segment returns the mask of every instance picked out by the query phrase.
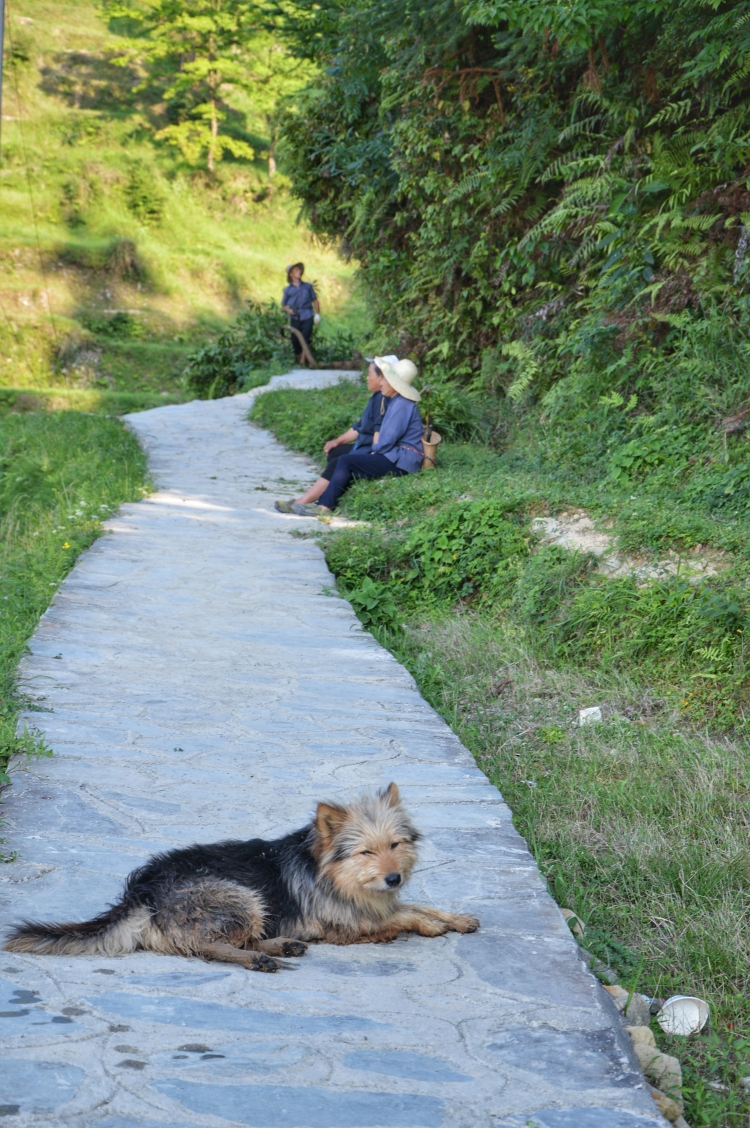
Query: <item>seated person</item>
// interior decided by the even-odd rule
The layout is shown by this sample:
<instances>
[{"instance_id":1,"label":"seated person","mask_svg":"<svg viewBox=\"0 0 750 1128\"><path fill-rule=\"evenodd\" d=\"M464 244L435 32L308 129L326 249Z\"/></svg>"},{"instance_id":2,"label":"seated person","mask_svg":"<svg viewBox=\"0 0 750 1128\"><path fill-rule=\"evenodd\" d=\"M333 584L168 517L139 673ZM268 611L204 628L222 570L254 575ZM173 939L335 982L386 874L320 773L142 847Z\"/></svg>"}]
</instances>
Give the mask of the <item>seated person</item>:
<instances>
[{"instance_id":1,"label":"seated person","mask_svg":"<svg viewBox=\"0 0 750 1128\"><path fill-rule=\"evenodd\" d=\"M280 513L292 513L294 504L302 505L316 502L327 487L330 480L338 458L345 454L352 453L355 449L360 453L368 452L371 448L374 434L380 427L390 400L384 397L381 392L382 372L373 359L369 364L366 381L368 389L372 394L360 419L353 424L351 428L337 438L327 442L323 448L328 458L326 466L317 480L302 496L291 501L277 500L274 507ZM399 360L397 356L389 356L381 359L395 363Z\"/></svg>"},{"instance_id":2,"label":"seated person","mask_svg":"<svg viewBox=\"0 0 750 1128\"><path fill-rule=\"evenodd\" d=\"M375 479L391 474L397 476L417 472L422 466L423 454L422 439L423 425L417 406L421 394L411 385L418 372L416 367L410 360L401 360L394 364L384 358L375 358L374 362L383 374L381 388L383 396L391 401L379 432L375 434L371 450L365 453L357 451L343 455L337 460L329 484L320 496L319 503L294 503L292 511L303 516L324 516L334 510L340 498L352 481L360 478Z\"/></svg>"}]
</instances>

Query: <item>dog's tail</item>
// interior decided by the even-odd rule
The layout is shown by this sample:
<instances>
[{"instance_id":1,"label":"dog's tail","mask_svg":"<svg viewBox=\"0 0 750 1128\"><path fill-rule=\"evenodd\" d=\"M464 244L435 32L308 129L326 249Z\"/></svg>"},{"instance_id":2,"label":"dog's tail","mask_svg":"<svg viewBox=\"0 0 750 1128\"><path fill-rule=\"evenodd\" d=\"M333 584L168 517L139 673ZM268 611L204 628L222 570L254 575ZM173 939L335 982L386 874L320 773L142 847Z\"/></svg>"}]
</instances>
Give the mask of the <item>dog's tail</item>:
<instances>
[{"instance_id":1,"label":"dog's tail","mask_svg":"<svg viewBox=\"0 0 750 1128\"><path fill-rule=\"evenodd\" d=\"M130 953L142 946L142 940L150 918L148 910L142 907L129 906L120 903L91 920L78 923L46 923L34 921L23 921L14 927L2 947L7 951L55 955L89 955L112 956Z\"/></svg>"}]
</instances>

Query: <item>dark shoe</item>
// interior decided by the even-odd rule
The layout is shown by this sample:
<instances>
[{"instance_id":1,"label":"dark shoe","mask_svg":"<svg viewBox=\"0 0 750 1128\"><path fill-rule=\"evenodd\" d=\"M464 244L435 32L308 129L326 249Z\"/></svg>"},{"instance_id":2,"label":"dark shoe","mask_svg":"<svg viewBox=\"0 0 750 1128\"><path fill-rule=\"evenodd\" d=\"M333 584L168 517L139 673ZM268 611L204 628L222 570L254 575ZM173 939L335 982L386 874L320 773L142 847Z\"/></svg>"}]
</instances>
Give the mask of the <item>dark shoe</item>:
<instances>
[{"instance_id":1,"label":"dark shoe","mask_svg":"<svg viewBox=\"0 0 750 1128\"><path fill-rule=\"evenodd\" d=\"M294 512L293 507L294 503L292 501L278 500L274 504L274 509L280 513L285 514L290 514Z\"/></svg>"},{"instance_id":2,"label":"dark shoe","mask_svg":"<svg viewBox=\"0 0 750 1128\"><path fill-rule=\"evenodd\" d=\"M319 517L329 515L331 511L327 508L316 503L308 503L306 504L292 503L292 511L298 515L308 517Z\"/></svg>"}]
</instances>

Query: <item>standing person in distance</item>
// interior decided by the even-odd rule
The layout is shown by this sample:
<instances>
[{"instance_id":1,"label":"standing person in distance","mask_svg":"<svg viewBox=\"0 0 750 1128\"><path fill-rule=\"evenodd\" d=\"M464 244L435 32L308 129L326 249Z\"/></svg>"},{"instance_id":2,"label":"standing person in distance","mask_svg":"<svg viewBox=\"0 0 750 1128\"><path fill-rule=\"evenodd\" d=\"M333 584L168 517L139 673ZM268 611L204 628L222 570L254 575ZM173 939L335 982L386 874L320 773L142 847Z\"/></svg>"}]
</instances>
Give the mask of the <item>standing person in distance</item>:
<instances>
[{"instance_id":1,"label":"standing person in distance","mask_svg":"<svg viewBox=\"0 0 750 1128\"><path fill-rule=\"evenodd\" d=\"M287 285L283 291L281 309L290 316L290 327L298 330L308 345L310 345L314 325L320 324L320 303L312 283L303 282L304 264L299 262L287 267ZM292 344L297 364L302 362L302 349L296 336L292 335Z\"/></svg>"}]
</instances>

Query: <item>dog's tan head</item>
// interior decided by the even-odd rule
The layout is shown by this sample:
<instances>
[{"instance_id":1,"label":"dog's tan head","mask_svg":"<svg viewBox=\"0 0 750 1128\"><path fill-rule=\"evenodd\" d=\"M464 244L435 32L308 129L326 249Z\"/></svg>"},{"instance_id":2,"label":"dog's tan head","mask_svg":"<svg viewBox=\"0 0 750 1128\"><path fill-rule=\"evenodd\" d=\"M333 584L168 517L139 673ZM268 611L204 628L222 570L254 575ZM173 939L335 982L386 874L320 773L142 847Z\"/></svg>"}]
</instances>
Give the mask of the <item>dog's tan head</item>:
<instances>
[{"instance_id":1,"label":"dog's tan head","mask_svg":"<svg viewBox=\"0 0 750 1128\"><path fill-rule=\"evenodd\" d=\"M318 805L315 821L315 851L322 873L330 879L340 895L355 901L371 900L374 895L395 895L409 878L417 859L417 842L420 836L402 805L396 783L391 783L385 790L365 795L348 807L324 803Z\"/></svg>"}]
</instances>

